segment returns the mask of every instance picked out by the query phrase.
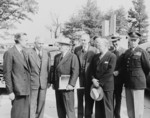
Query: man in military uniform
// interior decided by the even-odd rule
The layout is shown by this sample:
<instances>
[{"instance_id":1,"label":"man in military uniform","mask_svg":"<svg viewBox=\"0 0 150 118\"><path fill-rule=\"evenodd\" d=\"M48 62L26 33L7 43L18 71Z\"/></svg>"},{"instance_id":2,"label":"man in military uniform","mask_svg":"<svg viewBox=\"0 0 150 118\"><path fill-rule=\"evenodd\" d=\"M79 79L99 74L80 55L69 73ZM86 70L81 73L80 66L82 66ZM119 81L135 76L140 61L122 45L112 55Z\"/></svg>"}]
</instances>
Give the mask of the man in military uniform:
<instances>
[{"instance_id":1,"label":"man in military uniform","mask_svg":"<svg viewBox=\"0 0 150 118\"><path fill-rule=\"evenodd\" d=\"M130 47L125 53L123 59L123 63L124 67L123 67L125 83L126 96L127 110L129 118L143 118L144 104L144 90L146 87L146 77L148 73L150 70L150 65L148 57L148 54L144 50L139 47L138 46L139 41L141 36L139 33L135 32L131 32L127 35L129 35L129 43Z\"/></svg>"},{"instance_id":2,"label":"man in military uniform","mask_svg":"<svg viewBox=\"0 0 150 118\"><path fill-rule=\"evenodd\" d=\"M113 50L112 52L116 55L117 59L116 65L114 73L114 80L115 84L114 95L114 104L115 102L114 107L114 112L115 118L120 118L121 102L122 95L121 97L124 81L123 83L121 68L121 60L125 51L125 49L124 48L120 46L120 39L122 39L118 36L113 36L112 38L111 36L111 41L113 46Z\"/></svg>"}]
</instances>

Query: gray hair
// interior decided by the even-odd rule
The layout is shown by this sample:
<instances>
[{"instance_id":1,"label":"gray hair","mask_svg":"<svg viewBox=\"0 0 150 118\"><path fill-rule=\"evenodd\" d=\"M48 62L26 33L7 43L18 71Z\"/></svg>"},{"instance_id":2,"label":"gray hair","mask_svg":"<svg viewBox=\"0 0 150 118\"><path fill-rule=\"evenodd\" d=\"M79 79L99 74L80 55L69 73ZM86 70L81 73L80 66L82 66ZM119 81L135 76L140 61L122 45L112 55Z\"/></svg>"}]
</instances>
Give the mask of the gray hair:
<instances>
[{"instance_id":1,"label":"gray hair","mask_svg":"<svg viewBox=\"0 0 150 118\"><path fill-rule=\"evenodd\" d=\"M109 49L110 45L110 43L107 39L102 37L99 37L94 40L98 43L103 43L101 44L105 45L105 47Z\"/></svg>"}]
</instances>

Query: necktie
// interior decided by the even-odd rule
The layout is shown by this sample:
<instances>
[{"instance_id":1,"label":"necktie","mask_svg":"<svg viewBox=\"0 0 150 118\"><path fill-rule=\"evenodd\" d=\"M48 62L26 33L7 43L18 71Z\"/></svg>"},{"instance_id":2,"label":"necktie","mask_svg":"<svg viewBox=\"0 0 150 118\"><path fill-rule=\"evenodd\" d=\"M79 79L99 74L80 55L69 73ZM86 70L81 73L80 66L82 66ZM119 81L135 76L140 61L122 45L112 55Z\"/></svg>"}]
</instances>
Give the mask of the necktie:
<instances>
[{"instance_id":1,"label":"necktie","mask_svg":"<svg viewBox=\"0 0 150 118\"><path fill-rule=\"evenodd\" d=\"M22 51L21 49L20 53L23 59L24 59L23 49Z\"/></svg>"},{"instance_id":2,"label":"necktie","mask_svg":"<svg viewBox=\"0 0 150 118\"><path fill-rule=\"evenodd\" d=\"M38 54L40 60L41 58L42 60L42 55L40 50Z\"/></svg>"}]
</instances>

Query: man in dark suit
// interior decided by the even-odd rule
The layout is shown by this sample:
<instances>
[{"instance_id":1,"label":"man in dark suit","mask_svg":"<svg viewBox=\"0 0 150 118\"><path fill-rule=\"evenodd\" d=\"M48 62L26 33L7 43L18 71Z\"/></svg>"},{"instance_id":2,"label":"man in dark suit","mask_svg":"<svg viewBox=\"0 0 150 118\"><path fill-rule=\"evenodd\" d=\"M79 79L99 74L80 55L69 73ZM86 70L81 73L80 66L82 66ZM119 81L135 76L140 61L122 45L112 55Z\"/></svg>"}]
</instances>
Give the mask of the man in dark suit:
<instances>
[{"instance_id":1,"label":"man in dark suit","mask_svg":"<svg viewBox=\"0 0 150 118\"><path fill-rule=\"evenodd\" d=\"M129 118L143 118L144 104L144 90L146 87L146 77L148 74L150 70L150 64L149 60L148 55L145 51L138 46L138 44L140 40L141 35L137 32L131 32L127 35L129 35L129 43L130 47L125 53L123 59L123 64L121 65L125 65L123 67L125 84L126 96L127 110Z\"/></svg>"},{"instance_id":2,"label":"man in dark suit","mask_svg":"<svg viewBox=\"0 0 150 118\"><path fill-rule=\"evenodd\" d=\"M115 86L114 95L114 114L115 118L120 118L121 103L122 95L123 86L124 84L122 75L123 75L122 71L121 70L122 66L121 68L121 62L123 55L125 51L125 49L121 47L120 46L120 40L121 38L117 36L113 36L112 38L111 36L111 40L113 47L114 50L112 52L116 55L117 59L116 65L114 73Z\"/></svg>"},{"instance_id":3,"label":"man in dark suit","mask_svg":"<svg viewBox=\"0 0 150 118\"><path fill-rule=\"evenodd\" d=\"M79 73L79 65L78 60L76 55L70 52L70 42L69 44L70 39L66 39L66 38L61 42L59 42L60 49L61 53L55 56L54 61L54 76L52 82L56 91L56 101L58 117L61 118L66 118L66 114L68 118L75 118L74 101L74 86L76 85L76 81L78 77ZM65 85L66 87L62 90L59 89L59 79L65 75L69 75L68 81L67 85Z\"/></svg>"},{"instance_id":4,"label":"man in dark suit","mask_svg":"<svg viewBox=\"0 0 150 118\"><path fill-rule=\"evenodd\" d=\"M90 96L90 88L92 84L91 79L90 73L90 69L89 66L93 57L96 52L96 48L90 45L90 38L88 34L83 34L81 37L80 42L81 40L81 45L77 47L76 47L74 52L77 56L79 61L79 74L80 86L86 88L84 89L79 89L77 90L78 104L78 118L83 118L84 112L84 104L83 106L84 100L84 93L85 95L85 118L90 118L92 117L94 101Z\"/></svg>"},{"instance_id":5,"label":"man in dark suit","mask_svg":"<svg viewBox=\"0 0 150 118\"><path fill-rule=\"evenodd\" d=\"M100 101L96 101L95 108L95 118L113 118L114 116L113 103L113 99L114 83L114 79L113 74L116 64L116 56L112 53L109 50L108 52L109 42L108 43L107 39L101 38L96 38L95 41L95 45L99 51L101 53L96 54L93 58L91 64L92 79L91 81L93 82L93 86L97 88L100 86L101 86L104 92L104 95L102 100Z\"/></svg>"},{"instance_id":6,"label":"man in dark suit","mask_svg":"<svg viewBox=\"0 0 150 118\"><path fill-rule=\"evenodd\" d=\"M36 37L35 41L35 45L34 48L30 49L29 52L29 60L28 58L30 68L31 70L31 95L30 112L30 118L43 118L44 113L45 101L47 88L50 87L50 77L49 79L50 71L50 65L51 67L50 60L50 54L44 49L42 47L44 43L41 37Z\"/></svg>"},{"instance_id":7,"label":"man in dark suit","mask_svg":"<svg viewBox=\"0 0 150 118\"><path fill-rule=\"evenodd\" d=\"M23 48L26 47L27 37L28 36L24 33L19 33L15 35L15 46L5 52L4 57L4 66L3 64L4 72L4 77L6 84L6 88L7 88L10 100L12 100L11 118L29 118L29 104L30 86L30 74L29 67L27 61L27 55L24 51L23 53Z\"/></svg>"}]
</instances>

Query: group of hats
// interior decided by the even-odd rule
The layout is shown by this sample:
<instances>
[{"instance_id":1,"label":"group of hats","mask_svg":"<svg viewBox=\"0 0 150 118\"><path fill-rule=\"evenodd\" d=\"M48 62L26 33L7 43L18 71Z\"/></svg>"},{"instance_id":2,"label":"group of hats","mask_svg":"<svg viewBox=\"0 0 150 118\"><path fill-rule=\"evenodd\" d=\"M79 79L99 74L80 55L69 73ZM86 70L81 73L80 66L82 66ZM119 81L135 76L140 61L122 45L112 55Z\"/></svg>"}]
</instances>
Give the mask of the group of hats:
<instances>
[{"instance_id":1,"label":"group of hats","mask_svg":"<svg viewBox=\"0 0 150 118\"><path fill-rule=\"evenodd\" d=\"M135 31L131 32L129 32L128 35L130 38L140 38L141 36L141 34ZM121 38L120 36L115 34L116 35L111 36L111 42L119 41Z\"/></svg>"}]
</instances>

